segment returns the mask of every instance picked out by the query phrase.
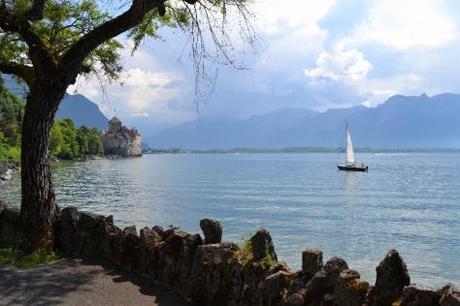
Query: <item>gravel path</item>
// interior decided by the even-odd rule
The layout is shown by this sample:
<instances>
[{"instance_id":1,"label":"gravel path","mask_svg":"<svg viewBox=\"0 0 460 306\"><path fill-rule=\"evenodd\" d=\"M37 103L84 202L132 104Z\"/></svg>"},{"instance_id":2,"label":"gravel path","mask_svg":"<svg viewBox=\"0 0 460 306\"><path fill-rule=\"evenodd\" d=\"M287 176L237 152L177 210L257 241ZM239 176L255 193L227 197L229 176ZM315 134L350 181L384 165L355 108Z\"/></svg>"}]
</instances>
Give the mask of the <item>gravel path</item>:
<instances>
[{"instance_id":1,"label":"gravel path","mask_svg":"<svg viewBox=\"0 0 460 306\"><path fill-rule=\"evenodd\" d=\"M0 266L0 305L134 305L183 306L187 305L180 299L165 293L153 286L150 281L144 279L131 274L121 273L101 266L97 264L84 262L74 259L63 259L55 262L30 269L16 269Z\"/></svg>"}]
</instances>

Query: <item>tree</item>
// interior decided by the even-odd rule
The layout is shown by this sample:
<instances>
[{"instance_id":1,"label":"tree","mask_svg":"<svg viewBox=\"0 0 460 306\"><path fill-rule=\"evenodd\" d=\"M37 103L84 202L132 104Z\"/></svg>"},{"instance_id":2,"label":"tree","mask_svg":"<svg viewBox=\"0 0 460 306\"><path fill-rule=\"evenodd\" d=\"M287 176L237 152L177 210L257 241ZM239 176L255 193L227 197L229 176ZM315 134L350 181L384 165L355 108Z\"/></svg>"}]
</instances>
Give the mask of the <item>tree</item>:
<instances>
[{"instance_id":1,"label":"tree","mask_svg":"<svg viewBox=\"0 0 460 306\"><path fill-rule=\"evenodd\" d=\"M0 79L0 161L8 160L17 162L19 158L19 149L21 136L20 133L22 118L22 114L23 104L21 100L5 88L2 79Z\"/></svg>"},{"instance_id":2,"label":"tree","mask_svg":"<svg viewBox=\"0 0 460 306\"><path fill-rule=\"evenodd\" d=\"M80 128L76 128L73 121L69 118L65 118L60 120L55 121L51 129L49 140L49 152L60 159L69 160L74 160L83 155L91 154L96 155L103 155L102 136L102 132L94 128L90 129L85 126L81 126Z\"/></svg>"},{"instance_id":3,"label":"tree","mask_svg":"<svg viewBox=\"0 0 460 306\"><path fill-rule=\"evenodd\" d=\"M62 129L60 125L58 124L53 124L53 125L50 132L49 143L49 152L55 156L59 156L60 155L63 141Z\"/></svg>"},{"instance_id":4,"label":"tree","mask_svg":"<svg viewBox=\"0 0 460 306\"><path fill-rule=\"evenodd\" d=\"M83 152L84 154L99 155L103 155L102 133L98 130L94 128L90 130L89 129L87 136L87 151Z\"/></svg>"},{"instance_id":5,"label":"tree","mask_svg":"<svg viewBox=\"0 0 460 306\"><path fill-rule=\"evenodd\" d=\"M96 0L0 0L0 72L15 75L26 83L29 89L22 126L21 169L22 202L19 223L20 247L23 252L30 253L38 250L49 251L53 246L53 223L57 212L54 197L48 159L49 137L55 114L68 86L74 83L79 75L91 73L103 74L110 80L116 79L122 67L119 63L119 51L123 44L115 38L123 33L127 32L127 38L134 41L134 51L146 36L156 37L159 28L166 25L179 27L190 33L195 69L202 72L202 60L211 56L206 50L206 38L203 38L203 30L208 29L210 39L214 44L216 53L220 55L226 63L233 64L227 52L231 48L230 39L225 30L228 9L234 9L245 21L237 23L244 29L240 33L249 33L251 28L247 21L248 12L245 5L247 0L151 0L101 1L99 7ZM117 15L116 11L128 7L125 11Z\"/></svg>"},{"instance_id":6,"label":"tree","mask_svg":"<svg viewBox=\"0 0 460 306\"><path fill-rule=\"evenodd\" d=\"M52 129L53 131L54 126L58 126L61 134L62 140L59 146L59 153L56 155L60 158L68 160L72 160L77 158L80 153L80 148L77 135L77 130L73 122L69 117L64 119L60 120L55 123ZM53 133L50 134L53 135Z\"/></svg>"},{"instance_id":7,"label":"tree","mask_svg":"<svg viewBox=\"0 0 460 306\"><path fill-rule=\"evenodd\" d=\"M90 131L89 130L86 126L83 126L79 128L77 132L77 141L80 149L80 153L84 154L88 154L89 136Z\"/></svg>"}]
</instances>

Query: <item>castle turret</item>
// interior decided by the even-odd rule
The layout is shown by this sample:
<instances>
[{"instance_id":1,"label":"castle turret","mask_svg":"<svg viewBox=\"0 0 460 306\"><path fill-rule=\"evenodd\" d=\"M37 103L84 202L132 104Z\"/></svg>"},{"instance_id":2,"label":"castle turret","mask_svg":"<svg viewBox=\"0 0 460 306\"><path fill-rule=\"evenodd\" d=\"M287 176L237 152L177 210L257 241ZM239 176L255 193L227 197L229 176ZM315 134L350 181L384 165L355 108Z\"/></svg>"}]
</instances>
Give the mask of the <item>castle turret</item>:
<instances>
[{"instance_id":1,"label":"castle turret","mask_svg":"<svg viewBox=\"0 0 460 306\"><path fill-rule=\"evenodd\" d=\"M122 126L122 123L118 118L114 117L109 121L109 132L113 133L117 133L121 130Z\"/></svg>"}]
</instances>

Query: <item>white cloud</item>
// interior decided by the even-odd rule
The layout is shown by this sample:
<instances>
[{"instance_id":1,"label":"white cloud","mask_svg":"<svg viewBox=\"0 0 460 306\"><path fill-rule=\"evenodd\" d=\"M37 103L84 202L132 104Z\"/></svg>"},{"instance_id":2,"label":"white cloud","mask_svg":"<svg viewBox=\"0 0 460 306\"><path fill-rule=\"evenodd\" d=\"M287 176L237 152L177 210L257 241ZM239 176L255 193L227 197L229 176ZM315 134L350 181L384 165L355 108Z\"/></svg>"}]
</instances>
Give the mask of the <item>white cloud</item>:
<instances>
[{"instance_id":1,"label":"white cloud","mask_svg":"<svg viewBox=\"0 0 460 306\"><path fill-rule=\"evenodd\" d=\"M120 117L125 124L132 126L137 126L143 129L142 133L149 135L153 133L149 126L155 127L156 130L161 126L169 126L194 119L196 114L193 108L193 103L188 100L179 98L187 91L187 87L183 81L183 76L174 72L162 71L155 72L138 68L132 68L122 72L120 79L121 84L105 84L103 89L98 82L93 79L79 79L76 85L69 88L69 93L79 93L83 94L99 105L100 109L109 117L116 116ZM187 103L191 106L183 105L180 103Z\"/></svg>"},{"instance_id":2,"label":"white cloud","mask_svg":"<svg viewBox=\"0 0 460 306\"><path fill-rule=\"evenodd\" d=\"M331 90L334 86L347 86L349 90L355 92L362 97L366 106L374 106L385 101L390 96L396 94L403 94L416 95L434 88L433 81L422 68L427 61L440 60L438 56L434 57L435 51L460 38L451 12L447 10L442 0L376 0L361 21L355 22L356 26L347 31L345 36L331 36L335 39L323 45L323 50L317 55L315 64L304 70L304 74L310 79L309 86L330 86ZM389 64L382 65L382 61L391 57ZM325 79L333 82L320 82ZM417 64L417 59L423 62ZM389 48L382 48L383 44Z\"/></svg>"},{"instance_id":3,"label":"white cloud","mask_svg":"<svg viewBox=\"0 0 460 306\"><path fill-rule=\"evenodd\" d=\"M313 68L304 70L306 76L313 78L325 78L337 81L357 81L364 78L372 67L371 63L365 59L362 53L356 49L345 50L341 47L337 47L333 52L324 51L320 53Z\"/></svg>"},{"instance_id":4,"label":"white cloud","mask_svg":"<svg viewBox=\"0 0 460 306\"><path fill-rule=\"evenodd\" d=\"M375 106L383 102L392 95L400 94L407 95L419 95L422 87L426 91L429 86L424 78L418 75L411 73L396 76L392 76L385 78L364 79L354 85L361 95L367 97L367 106Z\"/></svg>"},{"instance_id":5,"label":"white cloud","mask_svg":"<svg viewBox=\"0 0 460 306\"><path fill-rule=\"evenodd\" d=\"M140 68L133 68L123 72L122 71L121 80L124 86L142 87L157 86L163 86L167 85L173 81L177 81L182 79L181 76L171 72L155 72L144 70Z\"/></svg>"},{"instance_id":6,"label":"white cloud","mask_svg":"<svg viewBox=\"0 0 460 306\"><path fill-rule=\"evenodd\" d=\"M305 65L320 52L327 37L327 32L320 27L318 22L326 16L337 0L256 0L252 10L255 14L255 23L257 34L265 48L260 54L256 54L256 60L245 75L241 75L241 84L245 87L243 92L255 95L259 94L268 95L282 95L281 92L291 91L290 87L273 85L272 81L280 84L276 79L282 79L289 82L303 85L303 73L301 68ZM242 105L243 110L248 105Z\"/></svg>"},{"instance_id":7,"label":"white cloud","mask_svg":"<svg viewBox=\"0 0 460 306\"><path fill-rule=\"evenodd\" d=\"M168 86L174 82L181 81L182 77L174 73L168 72L159 72L145 71L139 68L133 68L122 72L119 80L121 84L106 84L102 85L93 79L79 79L78 84L69 88L69 92L79 92L92 99L105 109L112 109L105 104L105 100L115 100L129 107L129 109L135 113L139 113L144 112L150 108L157 108L161 109L166 108L169 101L177 97L179 88Z\"/></svg>"},{"instance_id":8,"label":"white cloud","mask_svg":"<svg viewBox=\"0 0 460 306\"><path fill-rule=\"evenodd\" d=\"M133 68L122 73L121 78L123 85L121 88L114 89L111 94L114 96L124 100L131 108L134 112L142 112L149 108L153 104L161 108L166 107L168 102L169 101L177 97L178 89L173 87L167 86L173 82L182 80L181 76L174 73L166 72L157 72L145 71L139 68Z\"/></svg>"},{"instance_id":9,"label":"white cloud","mask_svg":"<svg viewBox=\"0 0 460 306\"><path fill-rule=\"evenodd\" d=\"M140 112L138 113L132 113L131 112L130 117L143 117L147 118L151 116L150 115L148 112Z\"/></svg>"},{"instance_id":10,"label":"white cloud","mask_svg":"<svg viewBox=\"0 0 460 306\"><path fill-rule=\"evenodd\" d=\"M318 29L317 22L326 15L336 2L336 0L324 0L320 1L314 0L260 0L255 4L253 9L256 13L257 22L262 32L274 34L286 34L286 29L300 31L309 31Z\"/></svg>"},{"instance_id":11,"label":"white cloud","mask_svg":"<svg viewBox=\"0 0 460 306\"><path fill-rule=\"evenodd\" d=\"M458 35L454 20L443 8L442 1L424 0L381 0L375 2L374 7L370 11L368 17L356 29L355 34L348 38L351 43L362 42L377 42L400 50L404 50L414 47L437 47L455 39Z\"/></svg>"}]
</instances>

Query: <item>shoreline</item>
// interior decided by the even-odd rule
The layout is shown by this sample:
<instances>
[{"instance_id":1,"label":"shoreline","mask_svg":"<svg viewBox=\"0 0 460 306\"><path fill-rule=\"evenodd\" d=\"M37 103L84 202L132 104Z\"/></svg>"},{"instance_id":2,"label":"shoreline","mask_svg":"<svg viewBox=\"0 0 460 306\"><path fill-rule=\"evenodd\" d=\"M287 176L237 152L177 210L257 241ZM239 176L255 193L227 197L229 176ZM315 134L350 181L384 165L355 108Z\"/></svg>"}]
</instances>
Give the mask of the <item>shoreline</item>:
<instances>
[{"instance_id":1,"label":"shoreline","mask_svg":"<svg viewBox=\"0 0 460 306\"><path fill-rule=\"evenodd\" d=\"M306 248L299 256L302 262L302 269L296 271L278 259L270 233L264 228L260 229L250 238L238 244L222 241L223 228L218 220L204 219L199 223L203 233L190 234L177 227L164 228L157 226L145 227L138 232L135 226L129 226L122 229L114 225L112 216L105 216L79 210L74 207L67 207L61 210L56 226L56 248L68 256L82 258L95 258L107 262L127 271L137 273L166 288L186 300L201 305L280 305L284 306L317 305L385 306L398 305L436 306L460 305L460 292L452 283L436 290L411 283L409 272L404 261L396 250L390 250L377 267L375 285L361 280L359 272L349 268L345 260L335 257L324 263L322 250ZM15 229L19 210L0 205L0 247L11 246L17 241Z\"/></svg>"},{"instance_id":2,"label":"shoreline","mask_svg":"<svg viewBox=\"0 0 460 306\"><path fill-rule=\"evenodd\" d=\"M181 148L161 149L162 148L146 150L142 153L146 155L169 154L267 154L269 153L274 154L291 153L289 154L302 153L345 153L344 149L339 147L335 148L323 147L287 147L283 148L242 148L220 149L179 149ZM355 153L380 154L397 154L436 153L455 154L460 153L460 148L410 148L406 149L390 148L370 148L362 147L355 148Z\"/></svg>"}]
</instances>

